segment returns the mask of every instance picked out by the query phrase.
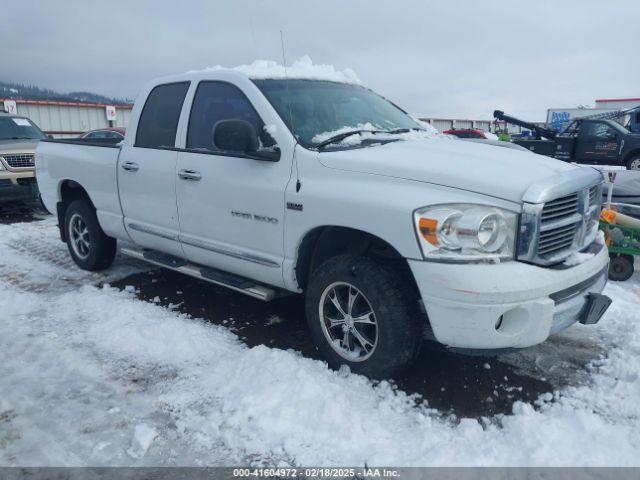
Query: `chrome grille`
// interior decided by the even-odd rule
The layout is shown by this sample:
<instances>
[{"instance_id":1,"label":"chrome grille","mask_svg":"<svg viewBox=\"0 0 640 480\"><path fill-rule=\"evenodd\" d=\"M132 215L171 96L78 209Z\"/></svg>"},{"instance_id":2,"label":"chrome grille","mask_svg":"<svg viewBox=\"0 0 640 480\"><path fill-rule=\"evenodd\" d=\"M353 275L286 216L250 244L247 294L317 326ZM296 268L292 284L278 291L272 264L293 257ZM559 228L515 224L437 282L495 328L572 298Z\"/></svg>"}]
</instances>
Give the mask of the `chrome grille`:
<instances>
[{"instance_id":1,"label":"chrome grille","mask_svg":"<svg viewBox=\"0 0 640 480\"><path fill-rule=\"evenodd\" d=\"M542 257L548 257L559 253L572 247L578 228L582 220L582 215L578 214L578 194L574 193L563 197L546 202L542 209L540 219L540 234L538 244L538 255Z\"/></svg>"},{"instance_id":2,"label":"chrome grille","mask_svg":"<svg viewBox=\"0 0 640 480\"><path fill-rule=\"evenodd\" d=\"M598 186L594 186L589 189L589 205L591 206L597 204L599 204L601 200L598 196Z\"/></svg>"},{"instance_id":3,"label":"chrome grille","mask_svg":"<svg viewBox=\"0 0 640 480\"><path fill-rule=\"evenodd\" d=\"M593 243L597 233L602 193L601 178L588 169L570 175L582 177L575 179L571 177L557 186L552 179L543 190L536 185L531 188L530 201L525 198L518 236L518 259L545 266L561 263L574 252L582 251Z\"/></svg>"},{"instance_id":4,"label":"chrome grille","mask_svg":"<svg viewBox=\"0 0 640 480\"><path fill-rule=\"evenodd\" d=\"M542 224L548 223L572 216L577 212L578 204L578 196L576 192L575 194L570 195L554 200L548 202L544 205L541 216L541 220Z\"/></svg>"},{"instance_id":5,"label":"chrome grille","mask_svg":"<svg viewBox=\"0 0 640 480\"><path fill-rule=\"evenodd\" d=\"M538 247L538 254L541 256L547 256L551 254L555 254L571 247L577 230L577 224L571 224L541 232Z\"/></svg>"},{"instance_id":6,"label":"chrome grille","mask_svg":"<svg viewBox=\"0 0 640 480\"><path fill-rule=\"evenodd\" d=\"M1 156L10 168L31 168L35 166L34 158L34 154L6 154Z\"/></svg>"}]
</instances>

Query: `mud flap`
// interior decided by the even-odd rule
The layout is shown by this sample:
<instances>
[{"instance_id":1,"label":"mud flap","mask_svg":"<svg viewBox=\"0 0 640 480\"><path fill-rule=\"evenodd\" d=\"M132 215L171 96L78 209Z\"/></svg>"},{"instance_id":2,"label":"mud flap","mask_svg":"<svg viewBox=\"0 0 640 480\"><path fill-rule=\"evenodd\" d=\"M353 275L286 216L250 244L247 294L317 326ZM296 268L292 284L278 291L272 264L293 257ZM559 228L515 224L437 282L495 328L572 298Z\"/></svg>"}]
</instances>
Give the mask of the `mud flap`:
<instances>
[{"instance_id":1,"label":"mud flap","mask_svg":"<svg viewBox=\"0 0 640 480\"><path fill-rule=\"evenodd\" d=\"M592 292L588 294L588 301L583 313L579 321L583 324L586 325L596 324L607 310L612 302L611 298L605 295Z\"/></svg>"}]
</instances>

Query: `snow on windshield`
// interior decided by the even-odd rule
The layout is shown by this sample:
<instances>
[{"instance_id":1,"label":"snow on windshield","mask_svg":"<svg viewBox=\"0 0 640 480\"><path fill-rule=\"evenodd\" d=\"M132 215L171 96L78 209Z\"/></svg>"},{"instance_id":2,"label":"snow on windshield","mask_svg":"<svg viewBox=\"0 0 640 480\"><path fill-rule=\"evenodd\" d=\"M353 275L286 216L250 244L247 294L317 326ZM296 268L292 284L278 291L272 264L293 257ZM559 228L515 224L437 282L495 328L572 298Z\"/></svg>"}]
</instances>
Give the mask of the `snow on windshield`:
<instances>
[{"instance_id":1,"label":"snow on windshield","mask_svg":"<svg viewBox=\"0 0 640 480\"><path fill-rule=\"evenodd\" d=\"M242 73L253 79L284 79L282 78L323 80L354 84L360 84L360 80L354 71L350 69L338 70L332 65L318 64L314 64L311 58L306 55L294 61L291 65L286 67L274 61L268 60L257 60L248 65L242 65L234 67L226 67L218 65L204 69L204 71L211 71L230 70Z\"/></svg>"},{"instance_id":2,"label":"snow on windshield","mask_svg":"<svg viewBox=\"0 0 640 480\"><path fill-rule=\"evenodd\" d=\"M441 134L429 124L419 121L424 130L412 130L408 132L396 133L374 133L373 131L383 130L368 122L363 124L359 124L354 126L345 126L333 131L325 132L315 135L312 140L316 144L327 140L335 136L352 131L364 130L360 133L356 133L334 143L337 145L344 146L353 146L358 145L364 141L372 139L384 141L385 140L413 140L439 138L447 137Z\"/></svg>"},{"instance_id":3,"label":"snow on windshield","mask_svg":"<svg viewBox=\"0 0 640 480\"><path fill-rule=\"evenodd\" d=\"M333 137L350 131L363 130L379 130L379 128L368 122L366 123L362 123L355 126L345 126L335 130L319 133L312 138L313 143L319 143L327 140ZM348 137L344 140L346 140L352 137Z\"/></svg>"}]
</instances>

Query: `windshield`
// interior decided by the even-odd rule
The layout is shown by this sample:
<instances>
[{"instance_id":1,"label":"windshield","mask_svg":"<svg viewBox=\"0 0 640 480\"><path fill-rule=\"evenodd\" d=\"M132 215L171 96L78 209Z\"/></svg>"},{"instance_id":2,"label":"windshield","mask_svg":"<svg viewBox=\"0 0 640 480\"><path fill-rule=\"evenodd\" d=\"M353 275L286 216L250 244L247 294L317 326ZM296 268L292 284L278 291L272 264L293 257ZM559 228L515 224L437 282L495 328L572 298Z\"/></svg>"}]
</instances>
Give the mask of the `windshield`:
<instances>
[{"instance_id":1,"label":"windshield","mask_svg":"<svg viewBox=\"0 0 640 480\"><path fill-rule=\"evenodd\" d=\"M314 147L337 134L353 130L376 130L389 131L403 129L423 129L420 125L405 112L384 98L361 86L327 81L311 80L253 80L286 124L303 146Z\"/></svg>"},{"instance_id":2,"label":"windshield","mask_svg":"<svg viewBox=\"0 0 640 480\"><path fill-rule=\"evenodd\" d=\"M45 134L27 118L17 117L4 117L0 117L0 140L34 139L42 139L47 138Z\"/></svg>"}]
</instances>

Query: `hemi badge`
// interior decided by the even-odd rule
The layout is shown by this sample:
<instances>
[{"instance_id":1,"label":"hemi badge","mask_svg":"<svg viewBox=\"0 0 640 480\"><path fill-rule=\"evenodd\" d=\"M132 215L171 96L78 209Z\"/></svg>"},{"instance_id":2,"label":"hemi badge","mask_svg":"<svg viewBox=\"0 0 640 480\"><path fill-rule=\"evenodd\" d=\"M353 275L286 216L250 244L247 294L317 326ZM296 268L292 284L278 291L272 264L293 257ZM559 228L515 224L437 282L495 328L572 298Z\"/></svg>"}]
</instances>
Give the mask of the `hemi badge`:
<instances>
[{"instance_id":1,"label":"hemi badge","mask_svg":"<svg viewBox=\"0 0 640 480\"><path fill-rule=\"evenodd\" d=\"M287 209L298 211L303 211L303 204L299 203L287 202Z\"/></svg>"}]
</instances>

